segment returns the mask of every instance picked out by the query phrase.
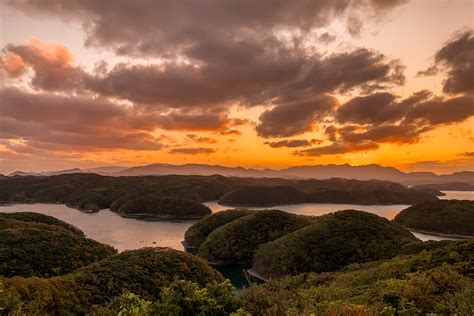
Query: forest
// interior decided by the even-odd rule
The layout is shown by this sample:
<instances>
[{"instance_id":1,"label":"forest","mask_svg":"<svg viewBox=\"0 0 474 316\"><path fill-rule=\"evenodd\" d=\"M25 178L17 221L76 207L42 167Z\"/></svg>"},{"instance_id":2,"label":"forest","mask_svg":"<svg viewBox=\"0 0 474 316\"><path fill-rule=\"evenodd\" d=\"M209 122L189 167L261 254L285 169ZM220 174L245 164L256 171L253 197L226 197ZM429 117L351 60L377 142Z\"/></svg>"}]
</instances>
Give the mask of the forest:
<instances>
[{"instance_id":1,"label":"forest","mask_svg":"<svg viewBox=\"0 0 474 316\"><path fill-rule=\"evenodd\" d=\"M474 201L466 200L440 200L438 201L426 202L414 205L400 212L394 219L394 221L412 229L428 232L449 235L455 235L467 237L474 237Z\"/></svg>"}]
</instances>

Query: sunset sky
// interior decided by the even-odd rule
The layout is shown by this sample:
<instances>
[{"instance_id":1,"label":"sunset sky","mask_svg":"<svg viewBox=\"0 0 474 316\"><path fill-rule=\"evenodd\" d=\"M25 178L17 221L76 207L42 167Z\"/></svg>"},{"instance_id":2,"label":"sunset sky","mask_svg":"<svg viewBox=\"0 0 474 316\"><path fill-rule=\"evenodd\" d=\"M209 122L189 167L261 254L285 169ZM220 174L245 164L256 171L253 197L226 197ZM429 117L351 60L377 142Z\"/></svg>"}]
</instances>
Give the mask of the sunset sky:
<instances>
[{"instance_id":1,"label":"sunset sky","mask_svg":"<svg viewBox=\"0 0 474 316\"><path fill-rule=\"evenodd\" d=\"M1 0L0 59L0 174L19 170L53 170L111 165L130 166L154 163L201 163L263 168L321 164L378 164L408 171L432 171L440 173L474 169L474 0L403 0L247 1L55 0Z\"/></svg>"}]
</instances>

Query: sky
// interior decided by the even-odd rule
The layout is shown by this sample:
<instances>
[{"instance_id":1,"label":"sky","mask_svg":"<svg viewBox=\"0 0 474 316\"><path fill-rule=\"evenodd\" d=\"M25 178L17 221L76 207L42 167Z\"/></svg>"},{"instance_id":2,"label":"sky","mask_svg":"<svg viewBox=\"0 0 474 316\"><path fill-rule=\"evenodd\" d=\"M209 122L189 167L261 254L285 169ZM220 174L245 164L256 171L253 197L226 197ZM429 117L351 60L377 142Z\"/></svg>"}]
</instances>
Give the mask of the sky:
<instances>
[{"instance_id":1,"label":"sky","mask_svg":"<svg viewBox=\"0 0 474 316\"><path fill-rule=\"evenodd\" d=\"M158 163L200 163L263 168L278 168L297 165L341 164L393 166L406 171L431 171L445 173L474 169L474 2L469 0L332 0L316 1L296 0L226 1L76 0L1 0L0 5L0 81L0 174L20 170L42 171L115 165L130 166Z\"/></svg>"}]
</instances>

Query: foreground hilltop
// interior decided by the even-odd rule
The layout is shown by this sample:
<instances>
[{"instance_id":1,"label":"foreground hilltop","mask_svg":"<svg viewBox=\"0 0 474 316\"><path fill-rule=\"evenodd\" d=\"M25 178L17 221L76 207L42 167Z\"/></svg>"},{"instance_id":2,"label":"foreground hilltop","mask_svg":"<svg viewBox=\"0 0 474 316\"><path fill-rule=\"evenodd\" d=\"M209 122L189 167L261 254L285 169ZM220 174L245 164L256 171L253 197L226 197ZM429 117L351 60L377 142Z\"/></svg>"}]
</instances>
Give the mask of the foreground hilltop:
<instances>
[{"instance_id":1,"label":"foreground hilltop","mask_svg":"<svg viewBox=\"0 0 474 316\"><path fill-rule=\"evenodd\" d=\"M36 177L14 177L0 180L0 203L62 203L80 210L94 212L107 208L123 216L165 219L193 219L208 215L212 212L200 203L208 201L219 200L224 204L243 205L264 205L315 202L326 203L382 204L412 204L417 202L437 200L436 191L414 190L397 183L376 180L364 181L341 179L315 180L295 180L279 178L230 178L217 175L211 176L182 176L178 175L131 177L114 177L91 174L64 174L64 175Z\"/></svg>"}]
</instances>

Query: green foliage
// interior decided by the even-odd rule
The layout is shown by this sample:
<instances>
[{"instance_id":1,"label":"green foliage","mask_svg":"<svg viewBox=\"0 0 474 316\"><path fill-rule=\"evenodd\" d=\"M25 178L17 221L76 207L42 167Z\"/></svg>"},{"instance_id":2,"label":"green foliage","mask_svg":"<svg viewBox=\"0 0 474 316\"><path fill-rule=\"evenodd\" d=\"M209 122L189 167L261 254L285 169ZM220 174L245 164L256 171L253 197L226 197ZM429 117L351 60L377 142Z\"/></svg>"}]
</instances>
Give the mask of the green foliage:
<instances>
[{"instance_id":1,"label":"green foliage","mask_svg":"<svg viewBox=\"0 0 474 316\"><path fill-rule=\"evenodd\" d=\"M211 232L199 248L198 255L212 262L222 262L226 263L250 265L252 261L253 253L258 246L273 240L307 225L312 221L312 217L291 214L276 210L264 210L262 211L255 211L250 214L237 219L221 226Z\"/></svg>"},{"instance_id":2,"label":"green foliage","mask_svg":"<svg viewBox=\"0 0 474 316\"><path fill-rule=\"evenodd\" d=\"M304 272L317 272L334 271L341 268L350 263L365 262L393 256L400 252L403 245L417 240L412 234L402 227L379 216L364 212L352 210L347 210L316 217L314 223L261 246L255 251L253 269L265 277L271 278L287 275L293 275Z\"/></svg>"},{"instance_id":3,"label":"green foliage","mask_svg":"<svg viewBox=\"0 0 474 316\"><path fill-rule=\"evenodd\" d=\"M62 228L78 235L84 236L84 234L81 230L74 226L70 224L57 219L51 216L46 215L38 213L30 212L16 212L14 213L0 213L0 229L13 228L22 228L31 227L30 222L32 222L36 224L40 223L49 225L51 226L41 226L42 228L47 229L55 229L54 226Z\"/></svg>"},{"instance_id":4,"label":"green foliage","mask_svg":"<svg viewBox=\"0 0 474 316\"><path fill-rule=\"evenodd\" d=\"M11 277L16 276L42 276L46 277L65 274L78 268L113 255L116 251L111 247L84 237L81 231L68 224L48 216L32 213L13 213L11 214L0 214L0 275Z\"/></svg>"},{"instance_id":5,"label":"green foliage","mask_svg":"<svg viewBox=\"0 0 474 316\"><path fill-rule=\"evenodd\" d=\"M394 221L412 229L438 233L460 235L465 235L474 236L474 201L448 200L440 200L433 202L426 202L414 205L402 211L395 217Z\"/></svg>"},{"instance_id":6,"label":"green foliage","mask_svg":"<svg viewBox=\"0 0 474 316\"><path fill-rule=\"evenodd\" d=\"M235 220L243 216L251 214L252 210L242 209L231 209L216 213L211 216L206 217L193 224L185 233L185 247L191 251L198 248L211 232L217 228L225 224Z\"/></svg>"},{"instance_id":7,"label":"green foliage","mask_svg":"<svg viewBox=\"0 0 474 316\"><path fill-rule=\"evenodd\" d=\"M302 203L306 200L306 194L303 192L293 187L287 186L244 186L228 193L219 199L219 203L225 205L269 205L278 205Z\"/></svg>"},{"instance_id":8,"label":"green foliage","mask_svg":"<svg viewBox=\"0 0 474 316\"><path fill-rule=\"evenodd\" d=\"M416 254L402 255L389 259L360 264L353 264L341 271L321 274L307 273L271 281L261 285L253 285L242 294L243 311L255 315L298 315L302 314L333 315L414 315L430 313L445 315L471 315L474 311L474 282L472 277L474 254L474 240L459 242L448 242L439 247L429 243L425 249Z\"/></svg>"},{"instance_id":9,"label":"green foliage","mask_svg":"<svg viewBox=\"0 0 474 316\"><path fill-rule=\"evenodd\" d=\"M225 205L265 205L263 206L305 203L340 203L369 205L374 204L412 204L424 201L437 200L436 195L437 192L425 192L398 188L397 190L386 190L376 187L365 186L369 188L360 187L338 188L325 187L314 189L309 189L305 192L297 188L289 186L244 186L228 193L219 199L219 203Z\"/></svg>"},{"instance_id":10,"label":"green foliage","mask_svg":"<svg viewBox=\"0 0 474 316\"><path fill-rule=\"evenodd\" d=\"M126 291L106 306L96 307L93 314L98 315L122 315L126 316L169 315L200 315L204 316L213 315L229 315L240 307L241 303L239 299L234 295L235 288L233 288L229 281L220 282L213 282L204 287L194 282L176 279L173 283L163 288L159 299L155 301L148 301L141 298L133 293Z\"/></svg>"},{"instance_id":11,"label":"green foliage","mask_svg":"<svg viewBox=\"0 0 474 316\"><path fill-rule=\"evenodd\" d=\"M200 218L205 216L211 214L211 210L202 204L191 200L171 197L163 197L153 193L150 193L131 199L126 202L117 210L119 214L136 216L149 217L183 219Z\"/></svg>"},{"instance_id":12,"label":"green foliage","mask_svg":"<svg viewBox=\"0 0 474 316\"><path fill-rule=\"evenodd\" d=\"M80 269L74 273L77 283L92 293L96 293L98 297L92 297L93 302L98 303L104 300L109 300L121 294L122 290L126 289L146 299L157 298L160 287L170 284L174 277L193 281L203 285L215 280L222 281L223 277L203 260L183 252L167 248L143 248L139 250L127 251Z\"/></svg>"},{"instance_id":13,"label":"green foliage","mask_svg":"<svg viewBox=\"0 0 474 316\"><path fill-rule=\"evenodd\" d=\"M140 250L128 251L89 265L66 275L49 279L16 277L10 278L0 278L0 289L4 295L0 299L1 305L7 313L30 314L82 314L93 311L93 306L106 305L125 291L132 292L139 296L141 300L135 300L136 297L128 297L129 301L143 303L142 299L149 301L157 301L162 297L163 289L167 288L176 280L187 280L200 287L208 287L209 295L223 298L220 302L216 303L220 306L228 306L230 299L224 290L218 287L213 293L213 282L224 282L223 276L208 266L206 262L201 259L185 253L167 248L145 248Z\"/></svg>"}]
</instances>

